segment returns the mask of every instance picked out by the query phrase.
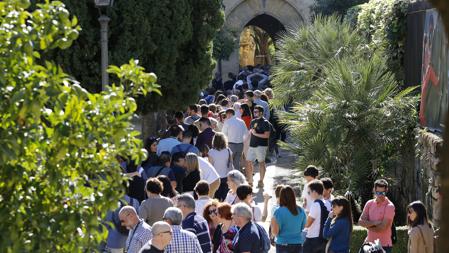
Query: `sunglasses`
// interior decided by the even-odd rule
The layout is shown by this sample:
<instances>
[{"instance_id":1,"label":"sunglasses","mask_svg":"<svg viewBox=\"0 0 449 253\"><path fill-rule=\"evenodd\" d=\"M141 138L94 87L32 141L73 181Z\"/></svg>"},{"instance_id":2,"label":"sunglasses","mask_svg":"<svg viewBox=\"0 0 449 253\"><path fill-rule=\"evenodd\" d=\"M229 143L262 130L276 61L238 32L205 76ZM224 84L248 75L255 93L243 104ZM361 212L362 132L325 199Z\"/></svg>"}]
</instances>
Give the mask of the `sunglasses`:
<instances>
[{"instance_id":1,"label":"sunglasses","mask_svg":"<svg viewBox=\"0 0 449 253\"><path fill-rule=\"evenodd\" d=\"M208 213L209 215L213 214L217 215L218 212L217 209L211 209L213 210L209 210Z\"/></svg>"},{"instance_id":2,"label":"sunglasses","mask_svg":"<svg viewBox=\"0 0 449 253\"><path fill-rule=\"evenodd\" d=\"M386 192L384 191L380 192L376 191L375 194L375 195L380 196L385 196L386 194Z\"/></svg>"}]
</instances>

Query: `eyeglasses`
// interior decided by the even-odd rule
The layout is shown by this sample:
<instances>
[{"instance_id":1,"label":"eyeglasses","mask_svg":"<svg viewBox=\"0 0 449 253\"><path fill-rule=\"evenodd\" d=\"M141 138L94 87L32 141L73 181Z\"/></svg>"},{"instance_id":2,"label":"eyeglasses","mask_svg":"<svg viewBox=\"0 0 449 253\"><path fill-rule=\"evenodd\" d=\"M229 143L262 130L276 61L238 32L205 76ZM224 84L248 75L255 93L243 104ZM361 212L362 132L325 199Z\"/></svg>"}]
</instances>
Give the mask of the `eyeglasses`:
<instances>
[{"instance_id":1,"label":"eyeglasses","mask_svg":"<svg viewBox=\"0 0 449 253\"><path fill-rule=\"evenodd\" d=\"M385 196L386 194L386 192L384 191L381 192L377 191L376 190L375 195L380 196Z\"/></svg>"},{"instance_id":2,"label":"eyeglasses","mask_svg":"<svg viewBox=\"0 0 449 253\"><path fill-rule=\"evenodd\" d=\"M171 235L173 234L172 231L165 231L163 232L158 233L161 234L167 233Z\"/></svg>"},{"instance_id":3,"label":"eyeglasses","mask_svg":"<svg viewBox=\"0 0 449 253\"><path fill-rule=\"evenodd\" d=\"M253 113L259 113L259 111L258 110L254 110Z\"/></svg>"},{"instance_id":4,"label":"eyeglasses","mask_svg":"<svg viewBox=\"0 0 449 253\"><path fill-rule=\"evenodd\" d=\"M217 215L218 212L217 209L212 209L208 211L209 216L210 215L213 214Z\"/></svg>"}]
</instances>

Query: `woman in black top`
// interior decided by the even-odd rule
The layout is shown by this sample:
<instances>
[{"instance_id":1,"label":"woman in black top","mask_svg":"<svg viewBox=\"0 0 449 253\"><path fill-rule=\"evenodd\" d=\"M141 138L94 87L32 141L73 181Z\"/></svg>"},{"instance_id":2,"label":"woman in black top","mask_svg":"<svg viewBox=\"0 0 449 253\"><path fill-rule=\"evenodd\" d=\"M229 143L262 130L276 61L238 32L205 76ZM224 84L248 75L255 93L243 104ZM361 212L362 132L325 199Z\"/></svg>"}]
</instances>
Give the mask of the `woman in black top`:
<instances>
[{"instance_id":1,"label":"woman in black top","mask_svg":"<svg viewBox=\"0 0 449 253\"><path fill-rule=\"evenodd\" d=\"M187 154L185 160L186 158L186 163L187 174L185 178L183 180L183 192L193 192L196 184L197 184L197 182L201 180L200 175L198 159L197 155L191 155Z\"/></svg>"}]
</instances>

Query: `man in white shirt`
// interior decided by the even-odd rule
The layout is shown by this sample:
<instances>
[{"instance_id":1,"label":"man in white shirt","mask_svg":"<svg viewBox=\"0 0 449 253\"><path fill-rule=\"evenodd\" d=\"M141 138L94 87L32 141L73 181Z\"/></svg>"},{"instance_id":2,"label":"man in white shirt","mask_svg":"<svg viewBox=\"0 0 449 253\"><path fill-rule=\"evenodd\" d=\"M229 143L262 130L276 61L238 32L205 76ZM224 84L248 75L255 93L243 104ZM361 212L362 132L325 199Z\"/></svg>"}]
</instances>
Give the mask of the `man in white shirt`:
<instances>
[{"instance_id":1,"label":"man in white shirt","mask_svg":"<svg viewBox=\"0 0 449 253\"><path fill-rule=\"evenodd\" d=\"M243 146L244 136L248 134L248 130L243 120L236 117L234 109L231 108L226 110L226 119L223 126L222 131L226 136L228 140L228 145L231 150L233 154L233 161L234 169L241 170L240 162L243 150Z\"/></svg>"},{"instance_id":2,"label":"man in white shirt","mask_svg":"<svg viewBox=\"0 0 449 253\"><path fill-rule=\"evenodd\" d=\"M311 165L307 166L303 173L305 181L304 186L301 197L302 197L303 204L304 210L305 208L306 213L309 213L311 205L313 201L313 200L308 192L308 184L319 176L319 170L314 165Z\"/></svg>"},{"instance_id":3,"label":"man in white shirt","mask_svg":"<svg viewBox=\"0 0 449 253\"><path fill-rule=\"evenodd\" d=\"M328 211L324 204L323 196L322 196L324 189L323 183L319 180L312 180L308 185L308 190L314 202L312 203L305 227L307 230L306 239L304 243L303 250L304 252L313 253L325 253L327 240L324 240L323 233L324 222L328 216Z\"/></svg>"},{"instance_id":4,"label":"man in white shirt","mask_svg":"<svg viewBox=\"0 0 449 253\"><path fill-rule=\"evenodd\" d=\"M262 91L258 90L255 90L254 93L254 103L262 106L264 110L264 114L263 115L265 119L269 120L270 118L270 111L269 104L265 101L261 100Z\"/></svg>"},{"instance_id":5,"label":"man in white shirt","mask_svg":"<svg viewBox=\"0 0 449 253\"><path fill-rule=\"evenodd\" d=\"M213 197L220 184L220 179L219 175L211 163L206 159L202 157L198 156L198 162L200 173L201 180L205 180L209 185L209 197Z\"/></svg>"},{"instance_id":6,"label":"man in white shirt","mask_svg":"<svg viewBox=\"0 0 449 253\"><path fill-rule=\"evenodd\" d=\"M332 207L332 201L334 198L333 194L332 196L333 188L333 182L330 177L329 179L328 177L326 178L321 178L320 180L323 184L324 188L323 195L323 199L326 207L329 212L331 211Z\"/></svg>"}]
</instances>

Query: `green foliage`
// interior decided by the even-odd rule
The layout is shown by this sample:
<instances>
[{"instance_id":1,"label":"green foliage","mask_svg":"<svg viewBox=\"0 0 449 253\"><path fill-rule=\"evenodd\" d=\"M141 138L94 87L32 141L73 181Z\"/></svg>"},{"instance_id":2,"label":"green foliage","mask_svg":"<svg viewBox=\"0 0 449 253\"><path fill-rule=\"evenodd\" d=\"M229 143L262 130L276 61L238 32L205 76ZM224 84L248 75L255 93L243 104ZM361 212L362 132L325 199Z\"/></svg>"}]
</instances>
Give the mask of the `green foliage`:
<instances>
[{"instance_id":1,"label":"green foliage","mask_svg":"<svg viewBox=\"0 0 449 253\"><path fill-rule=\"evenodd\" d=\"M308 26L300 26L295 30L283 37L278 43L279 50L277 54L278 64L273 67L273 77L272 81L276 94L274 104L280 105L292 102L301 102L310 98L314 91L322 86L322 70L334 59L350 55L354 57L365 57L368 52L364 50L365 44L365 40L349 25L345 22L340 22L339 16L331 16L327 17L317 16L313 23Z\"/></svg>"},{"instance_id":2,"label":"green foliage","mask_svg":"<svg viewBox=\"0 0 449 253\"><path fill-rule=\"evenodd\" d=\"M393 252L398 253L407 253L408 237L408 227L404 226L400 226L402 227L396 227L397 235L398 240L397 240L396 244L394 244L393 248ZM351 239L351 243L350 252L359 252L359 250L365 239L367 235L367 231L365 228L358 226L354 226Z\"/></svg>"},{"instance_id":3,"label":"green foliage","mask_svg":"<svg viewBox=\"0 0 449 253\"><path fill-rule=\"evenodd\" d=\"M391 175L398 162L404 147L412 137L416 119L415 105L418 98L408 96L413 88L399 92L396 80L388 68L382 52L369 50L365 45L363 36L351 31L349 23L332 18L318 18L312 25L300 28L300 32L287 36L281 42L279 67L274 70L275 91L284 91L276 97L288 95L289 90L293 95L292 100L296 102L292 113L283 114L283 121L290 127L293 143L287 146L300 156L297 166L302 169L309 164L315 164L323 167L325 173L335 180L338 189L349 189L359 194L364 202L371 197L372 181L377 177ZM331 40L332 32L340 35Z\"/></svg>"},{"instance_id":4,"label":"green foliage","mask_svg":"<svg viewBox=\"0 0 449 253\"><path fill-rule=\"evenodd\" d=\"M360 12L357 19L357 29L365 35L368 39L371 47L376 49L378 48L384 51L389 69L395 73L395 76L401 86L404 79L404 61L405 45L407 25L406 19L408 7L412 1L410 0L372 0L365 4L361 5Z\"/></svg>"},{"instance_id":5,"label":"green foliage","mask_svg":"<svg viewBox=\"0 0 449 253\"><path fill-rule=\"evenodd\" d=\"M213 41L213 56L215 60L228 60L230 56L238 46L238 44L237 35L232 31L225 27L222 27L218 33L216 35Z\"/></svg>"},{"instance_id":6,"label":"green foliage","mask_svg":"<svg viewBox=\"0 0 449 253\"><path fill-rule=\"evenodd\" d=\"M316 0L314 5L312 6L312 10L315 14L320 15L328 16L331 15L337 15L342 17L345 16L350 8L357 5L368 2L370 0Z\"/></svg>"},{"instance_id":7,"label":"green foliage","mask_svg":"<svg viewBox=\"0 0 449 253\"><path fill-rule=\"evenodd\" d=\"M214 65L212 58L212 41L216 33L222 26L224 19L220 0L178 0L175 5L171 0L128 0L126 1L114 1L114 5L107 13L111 20L109 26L110 30L109 41L110 63L116 65L127 63L130 58L139 59L142 66L158 75L162 93L168 95L171 99L163 99L157 94L150 94L145 97L138 97L139 112L153 111L179 108L196 100L200 90L208 85ZM70 51L58 51L49 55L47 59L53 59L78 80L90 91L99 91L102 87L97 85L100 81L100 52L98 12L92 1L63 0L69 10L79 18L82 30L78 39Z\"/></svg>"},{"instance_id":8,"label":"green foliage","mask_svg":"<svg viewBox=\"0 0 449 253\"><path fill-rule=\"evenodd\" d=\"M144 156L138 134L131 130L130 120L135 112L137 105L133 97L159 91L155 76L144 72L133 60L121 67L111 67L110 72L118 75L120 83L109 86L102 93L92 94L82 88L80 84L63 72L62 68L49 61L42 62L41 55L55 48L66 48L76 39L79 28L76 18L71 16L60 1L48 1L37 5L33 11L25 11L30 5L29 1L6 0L0 3L0 114L0 207L2 239L0 243L0 252L95 252L99 242L106 235L101 231L103 215L111 209L124 192L123 185L124 177L115 159L116 155L130 155L139 162Z\"/></svg>"}]
</instances>

